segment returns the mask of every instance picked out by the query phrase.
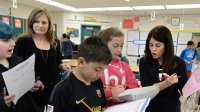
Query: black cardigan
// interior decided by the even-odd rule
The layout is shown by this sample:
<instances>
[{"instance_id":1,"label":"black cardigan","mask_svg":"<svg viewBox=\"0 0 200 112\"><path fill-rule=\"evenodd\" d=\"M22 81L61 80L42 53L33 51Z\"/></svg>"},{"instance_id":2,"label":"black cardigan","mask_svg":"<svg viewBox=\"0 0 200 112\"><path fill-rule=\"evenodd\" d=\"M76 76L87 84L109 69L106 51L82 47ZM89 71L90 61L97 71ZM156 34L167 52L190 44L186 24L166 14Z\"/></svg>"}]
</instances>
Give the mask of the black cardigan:
<instances>
[{"instance_id":1,"label":"black cardigan","mask_svg":"<svg viewBox=\"0 0 200 112\"><path fill-rule=\"evenodd\" d=\"M182 92L183 87L187 81L188 79L185 62L180 58L179 57L175 57L176 63L177 63L177 67L173 69L169 70L170 71L166 74L172 75L173 73L177 73L178 76L182 76L179 79L178 83L171 86L161 91L160 92L154 99L152 99L149 105L146 110L146 112L180 112L180 100L179 102L180 92ZM145 61L144 58L142 58L139 65L140 73L141 83L143 87L148 86L150 86L156 83L160 82L159 77L159 69L160 67L159 63L155 63L155 64Z\"/></svg>"},{"instance_id":2,"label":"black cardigan","mask_svg":"<svg viewBox=\"0 0 200 112\"><path fill-rule=\"evenodd\" d=\"M35 44L32 38L30 37L22 37L24 38L20 38L16 41L16 45L14 49L14 54L15 54L23 58L23 60L25 60L27 59L34 53L36 57L35 58L35 73L36 77L39 77L40 75L40 80L44 85L45 87L43 91L38 91L31 93L33 97L37 104L37 105L42 106L46 105L47 102L49 98L51 92L55 84L57 84L60 80L59 69L58 67L61 62L61 57L59 53L60 51L53 48L53 46L48 50L46 50L38 49Z\"/></svg>"}]
</instances>

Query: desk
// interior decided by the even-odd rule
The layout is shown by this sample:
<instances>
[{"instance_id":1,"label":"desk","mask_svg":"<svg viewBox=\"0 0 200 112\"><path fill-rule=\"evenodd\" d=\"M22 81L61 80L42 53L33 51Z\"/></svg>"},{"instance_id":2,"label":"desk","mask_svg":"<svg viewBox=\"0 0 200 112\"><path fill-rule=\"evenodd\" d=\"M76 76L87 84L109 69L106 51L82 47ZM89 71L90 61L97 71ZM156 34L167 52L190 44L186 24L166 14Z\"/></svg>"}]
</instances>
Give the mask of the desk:
<instances>
[{"instance_id":1,"label":"desk","mask_svg":"<svg viewBox=\"0 0 200 112\"><path fill-rule=\"evenodd\" d=\"M136 73L139 73L139 66L135 66L137 65L133 66L130 66L131 70Z\"/></svg>"},{"instance_id":2,"label":"desk","mask_svg":"<svg viewBox=\"0 0 200 112\"><path fill-rule=\"evenodd\" d=\"M78 63L76 59L63 59L62 62L64 65L68 65L73 67L77 66L77 62Z\"/></svg>"},{"instance_id":3,"label":"desk","mask_svg":"<svg viewBox=\"0 0 200 112\"><path fill-rule=\"evenodd\" d=\"M134 74L137 79L140 80L139 67L140 66L135 66L137 65L133 66L130 66L130 67ZM139 85L140 85L140 84L139 83Z\"/></svg>"}]
</instances>

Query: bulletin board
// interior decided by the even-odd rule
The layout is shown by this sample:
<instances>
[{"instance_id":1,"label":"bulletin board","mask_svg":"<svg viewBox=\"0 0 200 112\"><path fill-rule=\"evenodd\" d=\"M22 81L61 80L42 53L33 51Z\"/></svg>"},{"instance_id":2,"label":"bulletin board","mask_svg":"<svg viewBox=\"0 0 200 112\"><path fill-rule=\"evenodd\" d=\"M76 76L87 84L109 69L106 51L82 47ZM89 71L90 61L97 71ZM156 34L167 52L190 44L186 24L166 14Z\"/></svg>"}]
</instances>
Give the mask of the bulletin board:
<instances>
[{"instance_id":1,"label":"bulletin board","mask_svg":"<svg viewBox=\"0 0 200 112\"><path fill-rule=\"evenodd\" d=\"M127 32L127 35L126 54L131 56L135 56L144 54L145 46L147 37L149 32L145 31L139 31L131 30ZM172 32L171 31L174 45L174 53L178 56L180 56L180 54L187 46L187 42L190 40L192 40L193 34L192 32Z\"/></svg>"}]
</instances>

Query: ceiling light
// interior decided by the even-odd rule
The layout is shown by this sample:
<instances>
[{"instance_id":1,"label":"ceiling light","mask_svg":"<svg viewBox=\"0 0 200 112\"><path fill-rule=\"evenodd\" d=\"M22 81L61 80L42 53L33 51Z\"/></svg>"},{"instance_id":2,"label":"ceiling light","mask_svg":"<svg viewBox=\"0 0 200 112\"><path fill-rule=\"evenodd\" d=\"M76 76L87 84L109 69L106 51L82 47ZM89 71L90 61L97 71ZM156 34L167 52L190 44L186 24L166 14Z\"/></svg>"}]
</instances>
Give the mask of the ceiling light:
<instances>
[{"instance_id":1,"label":"ceiling light","mask_svg":"<svg viewBox=\"0 0 200 112\"><path fill-rule=\"evenodd\" d=\"M200 8L200 4L184 4L180 5L166 5L166 8L169 9L180 9L193 8Z\"/></svg>"},{"instance_id":2,"label":"ceiling light","mask_svg":"<svg viewBox=\"0 0 200 112\"><path fill-rule=\"evenodd\" d=\"M103 8L80 8L79 7L78 12L84 12L89 11L87 12L92 11L105 11L105 9Z\"/></svg>"},{"instance_id":3,"label":"ceiling light","mask_svg":"<svg viewBox=\"0 0 200 112\"><path fill-rule=\"evenodd\" d=\"M130 0L125 0L126 2L130 2Z\"/></svg>"},{"instance_id":4,"label":"ceiling light","mask_svg":"<svg viewBox=\"0 0 200 112\"><path fill-rule=\"evenodd\" d=\"M133 9L138 10L155 10L160 9L164 9L166 8L162 5L156 5L154 6L133 6Z\"/></svg>"},{"instance_id":5,"label":"ceiling light","mask_svg":"<svg viewBox=\"0 0 200 112\"><path fill-rule=\"evenodd\" d=\"M124 10L134 10L130 7L105 7L103 8L109 11L113 11Z\"/></svg>"},{"instance_id":6,"label":"ceiling light","mask_svg":"<svg viewBox=\"0 0 200 112\"><path fill-rule=\"evenodd\" d=\"M60 3L55 1L49 0L36 0L36 1L47 4L61 8L66 10L73 11L73 12L77 11L77 9L73 7Z\"/></svg>"}]
</instances>

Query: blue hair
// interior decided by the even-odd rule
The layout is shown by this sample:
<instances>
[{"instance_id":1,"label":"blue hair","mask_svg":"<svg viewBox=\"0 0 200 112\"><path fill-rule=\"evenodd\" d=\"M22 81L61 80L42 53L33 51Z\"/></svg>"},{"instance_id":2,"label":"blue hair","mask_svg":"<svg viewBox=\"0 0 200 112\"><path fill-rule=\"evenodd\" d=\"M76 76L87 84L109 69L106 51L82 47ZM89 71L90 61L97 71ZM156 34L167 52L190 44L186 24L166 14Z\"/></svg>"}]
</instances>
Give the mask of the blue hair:
<instances>
[{"instance_id":1,"label":"blue hair","mask_svg":"<svg viewBox=\"0 0 200 112\"><path fill-rule=\"evenodd\" d=\"M12 37L14 33L13 29L12 28L12 27L5 23L1 21L0 22L0 39L8 39L12 38Z\"/></svg>"}]
</instances>

